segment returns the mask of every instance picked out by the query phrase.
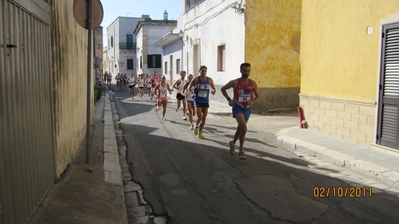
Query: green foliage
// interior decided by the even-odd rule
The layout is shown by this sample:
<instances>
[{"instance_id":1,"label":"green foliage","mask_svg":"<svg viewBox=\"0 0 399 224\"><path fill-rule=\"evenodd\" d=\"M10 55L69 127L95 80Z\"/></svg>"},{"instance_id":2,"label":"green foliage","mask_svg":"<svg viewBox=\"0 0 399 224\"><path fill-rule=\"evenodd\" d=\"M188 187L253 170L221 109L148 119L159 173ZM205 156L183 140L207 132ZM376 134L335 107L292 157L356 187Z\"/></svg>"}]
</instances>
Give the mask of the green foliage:
<instances>
[{"instance_id":1,"label":"green foliage","mask_svg":"<svg viewBox=\"0 0 399 224\"><path fill-rule=\"evenodd\" d=\"M96 85L94 85L94 97L95 101L99 100L101 98L103 89L102 90L102 86Z\"/></svg>"}]
</instances>

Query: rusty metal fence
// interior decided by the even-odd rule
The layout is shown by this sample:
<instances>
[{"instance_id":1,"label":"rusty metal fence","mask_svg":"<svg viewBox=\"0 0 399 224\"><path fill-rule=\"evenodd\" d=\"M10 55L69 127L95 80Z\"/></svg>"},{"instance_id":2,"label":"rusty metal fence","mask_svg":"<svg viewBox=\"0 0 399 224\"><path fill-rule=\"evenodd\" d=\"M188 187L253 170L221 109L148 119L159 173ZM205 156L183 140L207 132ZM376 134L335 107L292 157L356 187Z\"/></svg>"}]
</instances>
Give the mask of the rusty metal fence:
<instances>
[{"instance_id":1,"label":"rusty metal fence","mask_svg":"<svg viewBox=\"0 0 399 224\"><path fill-rule=\"evenodd\" d=\"M0 0L0 144L0 224L17 223L25 223L52 185L55 179L54 150L54 142L52 118L51 53L49 6L46 1L16 0Z\"/></svg>"}]
</instances>

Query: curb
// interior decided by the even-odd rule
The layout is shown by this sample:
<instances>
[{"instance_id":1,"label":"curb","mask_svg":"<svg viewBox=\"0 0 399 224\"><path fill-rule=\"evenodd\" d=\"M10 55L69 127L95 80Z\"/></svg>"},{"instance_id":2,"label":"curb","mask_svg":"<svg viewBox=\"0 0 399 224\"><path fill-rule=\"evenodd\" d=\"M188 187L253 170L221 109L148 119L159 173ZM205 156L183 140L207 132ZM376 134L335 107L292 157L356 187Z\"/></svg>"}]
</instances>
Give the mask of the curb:
<instances>
[{"instance_id":1,"label":"curb","mask_svg":"<svg viewBox=\"0 0 399 224\"><path fill-rule=\"evenodd\" d=\"M317 157L327 162L341 167L345 167L364 175L375 179L383 183L392 188L399 189L399 173L373 163L352 157L324 147L295 138L288 136L287 133L292 129L294 129L298 127L295 127L283 129L276 133L276 137L279 143L286 146L290 147L303 153L309 155L313 157Z\"/></svg>"},{"instance_id":2,"label":"curb","mask_svg":"<svg viewBox=\"0 0 399 224\"><path fill-rule=\"evenodd\" d=\"M140 184L134 182L132 175L130 172L129 167L127 160L127 147L124 138L123 130L120 126L119 121L120 119L114 101L108 92L107 88L107 97L109 97L109 102L112 113L115 141L116 147L119 153L119 166L121 170L121 174L120 174L122 185L122 189L124 194L126 210L127 215L128 223L143 224L149 223L160 224L166 224L168 220L163 216L154 216L153 211L151 206L144 198L144 191Z\"/></svg>"},{"instance_id":3,"label":"curb","mask_svg":"<svg viewBox=\"0 0 399 224\"><path fill-rule=\"evenodd\" d=\"M109 183L113 183L118 185L122 185L121 168L119 164L119 159L115 134L114 123L112 119L112 113L111 109L109 96L108 91L105 95L104 116L104 180Z\"/></svg>"}]
</instances>

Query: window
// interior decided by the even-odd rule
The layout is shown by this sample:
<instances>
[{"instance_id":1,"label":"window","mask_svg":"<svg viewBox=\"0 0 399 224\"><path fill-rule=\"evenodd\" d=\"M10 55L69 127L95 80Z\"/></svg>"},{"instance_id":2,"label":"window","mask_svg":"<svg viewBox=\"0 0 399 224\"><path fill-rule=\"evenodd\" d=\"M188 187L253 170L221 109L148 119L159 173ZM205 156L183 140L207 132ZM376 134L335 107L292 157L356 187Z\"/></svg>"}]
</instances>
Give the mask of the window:
<instances>
[{"instance_id":1,"label":"window","mask_svg":"<svg viewBox=\"0 0 399 224\"><path fill-rule=\"evenodd\" d=\"M164 74L167 74L167 62L165 62L164 69Z\"/></svg>"},{"instance_id":2,"label":"window","mask_svg":"<svg viewBox=\"0 0 399 224\"><path fill-rule=\"evenodd\" d=\"M176 62L176 74L179 74L180 72L180 59L177 59Z\"/></svg>"},{"instance_id":3,"label":"window","mask_svg":"<svg viewBox=\"0 0 399 224\"><path fill-rule=\"evenodd\" d=\"M111 44L110 44L112 48L113 46L113 36L111 36L111 41L110 39Z\"/></svg>"},{"instance_id":4,"label":"window","mask_svg":"<svg viewBox=\"0 0 399 224\"><path fill-rule=\"evenodd\" d=\"M140 69L142 69L142 56L140 56Z\"/></svg>"},{"instance_id":5,"label":"window","mask_svg":"<svg viewBox=\"0 0 399 224\"><path fill-rule=\"evenodd\" d=\"M133 34L126 34L126 49L133 49Z\"/></svg>"},{"instance_id":6,"label":"window","mask_svg":"<svg viewBox=\"0 0 399 224\"><path fill-rule=\"evenodd\" d=\"M161 68L161 64L162 60L161 59L161 55L159 54L155 54L157 55L148 55L147 58L148 64L148 68Z\"/></svg>"},{"instance_id":7,"label":"window","mask_svg":"<svg viewBox=\"0 0 399 224\"><path fill-rule=\"evenodd\" d=\"M222 46L218 46L218 53L217 70L220 71L225 71L225 45L220 45Z\"/></svg>"},{"instance_id":8,"label":"window","mask_svg":"<svg viewBox=\"0 0 399 224\"><path fill-rule=\"evenodd\" d=\"M127 59L127 69L129 70L133 70L133 59Z\"/></svg>"}]
</instances>

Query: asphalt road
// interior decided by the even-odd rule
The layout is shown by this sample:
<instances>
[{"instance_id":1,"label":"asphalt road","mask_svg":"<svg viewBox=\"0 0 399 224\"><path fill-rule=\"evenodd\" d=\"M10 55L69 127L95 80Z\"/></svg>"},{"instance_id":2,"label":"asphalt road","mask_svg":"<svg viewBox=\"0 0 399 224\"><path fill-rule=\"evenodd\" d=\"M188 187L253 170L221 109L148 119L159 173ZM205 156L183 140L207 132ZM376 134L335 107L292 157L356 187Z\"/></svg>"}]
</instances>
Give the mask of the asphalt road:
<instances>
[{"instance_id":1,"label":"asphalt road","mask_svg":"<svg viewBox=\"0 0 399 224\"><path fill-rule=\"evenodd\" d=\"M128 160L133 179L143 187L145 200L149 202L155 215L167 216L170 223L199 223L203 224L212 223L240 224L247 223L399 223L399 199L396 193L370 187L364 184L364 178L345 170L321 162L317 165L276 142L274 135L267 131L269 125L260 118L255 119L256 125L249 129L246 142L247 160L239 160L238 155L229 155L228 143L234 135L236 123L232 117L209 115L204 130L205 140L198 139L189 128L189 122L182 120L182 111L175 112L176 103L169 101L165 121L161 120L162 112L155 110L154 101L148 101L146 95L142 101L132 101L127 93L116 91L115 86L111 86L116 107L120 116L120 122L128 149Z\"/></svg>"}]
</instances>

